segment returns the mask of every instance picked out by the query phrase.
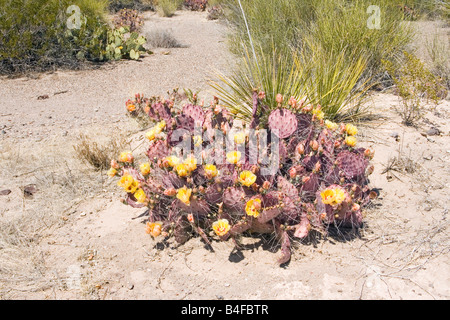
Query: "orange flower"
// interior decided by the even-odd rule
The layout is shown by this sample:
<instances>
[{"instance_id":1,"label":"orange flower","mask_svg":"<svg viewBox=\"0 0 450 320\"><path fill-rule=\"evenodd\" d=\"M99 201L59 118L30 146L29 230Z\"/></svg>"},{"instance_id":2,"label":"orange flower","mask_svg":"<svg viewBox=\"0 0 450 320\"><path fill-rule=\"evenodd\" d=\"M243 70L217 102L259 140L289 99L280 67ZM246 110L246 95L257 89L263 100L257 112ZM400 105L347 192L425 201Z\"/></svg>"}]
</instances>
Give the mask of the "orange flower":
<instances>
[{"instance_id":1,"label":"orange flower","mask_svg":"<svg viewBox=\"0 0 450 320\"><path fill-rule=\"evenodd\" d=\"M219 220L214 222L212 226L213 229L218 236L223 236L228 233L229 229L230 231L230 226L228 220L226 219L221 219Z\"/></svg>"},{"instance_id":2,"label":"orange flower","mask_svg":"<svg viewBox=\"0 0 450 320\"><path fill-rule=\"evenodd\" d=\"M152 235L153 237L157 237L161 234L162 222L158 221L156 222L147 222L146 225L146 233Z\"/></svg>"},{"instance_id":3,"label":"orange flower","mask_svg":"<svg viewBox=\"0 0 450 320\"><path fill-rule=\"evenodd\" d=\"M261 208L261 200L257 198L249 200L246 204L245 210L247 214L247 215L252 216L256 218L259 216Z\"/></svg>"},{"instance_id":4,"label":"orange flower","mask_svg":"<svg viewBox=\"0 0 450 320\"><path fill-rule=\"evenodd\" d=\"M239 182L243 185L248 187L255 183L257 176L250 171L246 170L244 171L242 171L239 176Z\"/></svg>"},{"instance_id":5,"label":"orange flower","mask_svg":"<svg viewBox=\"0 0 450 320\"><path fill-rule=\"evenodd\" d=\"M184 187L177 190L177 194L176 197L185 204L189 206L190 204L190 198L192 193L192 189L188 189L185 185Z\"/></svg>"},{"instance_id":6,"label":"orange flower","mask_svg":"<svg viewBox=\"0 0 450 320\"><path fill-rule=\"evenodd\" d=\"M137 109L136 108L134 104L128 104L127 107L126 107L129 112L133 112Z\"/></svg>"},{"instance_id":7,"label":"orange flower","mask_svg":"<svg viewBox=\"0 0 450 320\"><path fill-rule=\"evenodd\" d=\"M241 152L237 151L231 151L226 154L226 158L229 163L234 164L235 164L240 160L241 156Z\"/></svg>"}]
</instances>

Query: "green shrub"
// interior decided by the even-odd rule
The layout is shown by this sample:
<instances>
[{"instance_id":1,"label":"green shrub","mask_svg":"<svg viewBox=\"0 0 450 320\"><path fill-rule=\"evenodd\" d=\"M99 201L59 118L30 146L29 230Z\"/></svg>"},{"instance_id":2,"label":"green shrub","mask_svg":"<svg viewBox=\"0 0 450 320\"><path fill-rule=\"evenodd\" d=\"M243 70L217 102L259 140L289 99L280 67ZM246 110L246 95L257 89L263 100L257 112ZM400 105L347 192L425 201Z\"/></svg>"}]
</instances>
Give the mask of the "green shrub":
<instances>
[{"instance_id":1,"label":"green shrub","mask_svg":"<svg viewBox=\"0 0 450 320\"><path fill-rule=\"evenodd\" d=\"M393 80L398 94L401 99L401 107L399 112L405 125L415 125L418 120L422 117L425 110L425 102L432 101L436 106L442 97L442 92L447 92L442 80L429 71L421 60L412 54L404 52L405 58L401 66L399 66L389 61L382 61Z\"/></svg>"},{"instance_id":2,"label":"green shrub","mask_svg":"<svg viewBox=\"0 0 450 320\"><path fill-rule=\"evenodd\" d=\"M114 13L119 11L122 9L132 9L140 11L151 10L155 10L156 6L157 0L109 0L109 10Z\"/></svg>"},{"instance_id":3,"label":"green shrub","mask_svg":"<svg viewBox=\"0 0 450 320\"><path fill-rule=\"evenodd\" d=\"M157 11L160 16L167 17L171 17L176 13L174 12L180 8L182 4L182 0L158 0L157 7Z\"/></svg>"},{"instance_id":4,"label":"green shrub","mask_svg":"<svg viewBox=\"0 0 450 320\"><path fill-rule=\"evenodd\" d=\"M270 55L273 46L279 49L294 48L298 50L303 48L306 41L313 39L327 52L337 52L347 47L350 52L364 51L371 52L365 76L381 73L381 59L391 60L400 54L412 38L412 31L407 24L403 23L403 16L400 10L392 1L384 0L356 0L352 1L340 0L248 0L241 2L255 46L261 46L266 54ZM227 18L234 27L230 39L230 45L233 52L242 53L242 42L249 43L245 22L238 1L224 0ZM367 10L370 5L376 5L380 7L381 13L381 29L371 29L367 27L367 22L371 15Z\"/></svg>"},{"instance_id":5,"label":"green shrub","mask_svg":"<svg viewBox=\"0 0 450 320\"><path fill-rule=\"evenodd\" d=\"M0 0L0 46L0 73L9 73L24 72L30 70L45 70L57 67L65 67L76 68L84 59L95 61L100 59L105 41L108 27L106 22L105 13L108 1L80 0ZM80 9L80 28L69 29L68 24L77 12L66 12L70 5L77 5Z\"/></svg>"}]
</instances>

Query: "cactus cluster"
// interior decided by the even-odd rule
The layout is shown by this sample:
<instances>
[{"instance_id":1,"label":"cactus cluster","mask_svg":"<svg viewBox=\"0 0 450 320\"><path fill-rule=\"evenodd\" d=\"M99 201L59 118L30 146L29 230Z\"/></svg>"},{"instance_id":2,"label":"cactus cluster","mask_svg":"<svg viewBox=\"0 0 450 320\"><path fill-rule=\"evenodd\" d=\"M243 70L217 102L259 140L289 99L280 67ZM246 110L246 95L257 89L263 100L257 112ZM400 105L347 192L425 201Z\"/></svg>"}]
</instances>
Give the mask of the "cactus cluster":
<instances>
[{"instance_id":1,"label":"cactus cluster","mask_svg":"<svg viewBox=\"0 0 450 320\"><path fill-rule=\"evenodd\" d=\"M195 99L180 108L175 107L173 99L145 99L140 95L126 104L145 111L146 115L156 123L145 135L149 142L147 153L148 162L137 164L131 152L125 152L111 163L110 176L120 176L119 184L126 193L125 202L132 207L147 207L147 232L154 237L166 238L172 236L180 243L185 243L192 235L199 234L208 245L213 238L223 240L232 239L239 247L239 236L246 232L274 234L281 244L280 264L290 261L292 240L307 238L312 229L326 234L329 226L359 228L362 224L362 210L376 194L369 188L367 176L374 170L369 161L373 156L373 149L356 148L357 128L350 124L338 124L323 119L324 115L319 106L304 106L293 98L289 99L289 111L284 104L282 97L277 97L278 107L269 115L267 129L259 126L257 116L265 93L254 91L253 120L248 124L238 123L230 112L223 108L215 96L207 108ZM275 164L275 170L266 170L268 166ZM257 158L251 151L257 150Z\"/></svg>"}]
</instances>

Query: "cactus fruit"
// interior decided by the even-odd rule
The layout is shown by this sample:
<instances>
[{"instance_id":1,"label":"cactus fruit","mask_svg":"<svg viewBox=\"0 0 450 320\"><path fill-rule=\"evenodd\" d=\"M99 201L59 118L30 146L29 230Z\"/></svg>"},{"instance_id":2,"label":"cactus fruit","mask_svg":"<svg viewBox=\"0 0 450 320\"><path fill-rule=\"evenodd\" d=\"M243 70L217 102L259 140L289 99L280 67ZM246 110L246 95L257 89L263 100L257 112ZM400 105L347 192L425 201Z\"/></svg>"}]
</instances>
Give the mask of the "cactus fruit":
<instances>
[{"instance_id":1,"label":"cactus fruit","mask_svg":"<svg viewBox=\"0 0 450 320\"><path fill-rule=\"evenodd\" d=\"M311 235L310 230L326 233L330 226L360 228L363 222L361 210L377 195L369 187L366 175L373 170L369 162L373 157L373 149L355 148L354 143L344 143L357 132L356 128L343 124L339 125L318 118L317 108L310 106L298 106L295 97L286 102L280 94L277 99L278 108L271 112L267 120L268 128L279 138L267 137L268 147L262 148L249 137L238 142L226 135L232 131L233 118L228 111L221 106L216 98L211 102L211 108L204 108L194 102L174 111L173 100L149 100L139 95L136 100L127 102L127 107L132 104L146 103L149 118L160 123L156 126L158 134L148 134L150 142L147 152L150 169L141 174L138 163L131 154L126 153L117 161L113 161L114 174L122 177L119 183L127 193L125 202L134 207L147 208L146 214L149 223L161 223L160 233L168 236L173 235L178 243L183 243L194 235L198 235L210 246L212 237L224 241L230 238L237 244L238 237L245 232L258 233L273 233L281 244L281 254L278 261L282 265L290 260L293 241L301 240ZM264 93L255 90L252 94L253 102L252 117L248 127L261 133L265 119ZM276 153L280 157L275 170L269 174L264 172L263 155L273 159ZM171 156L180 152L177 145L185 139L190 139L192 150L182 150L180 157ZM230 150L219 148L222 136L237 149ZM256 163L251 162L251 150L261 150ZM194 159L192 143L202 150ZM296 113L283 108L287 102ZM150 233L157 238L159 230Z\"/></svg>"}]
</instances>

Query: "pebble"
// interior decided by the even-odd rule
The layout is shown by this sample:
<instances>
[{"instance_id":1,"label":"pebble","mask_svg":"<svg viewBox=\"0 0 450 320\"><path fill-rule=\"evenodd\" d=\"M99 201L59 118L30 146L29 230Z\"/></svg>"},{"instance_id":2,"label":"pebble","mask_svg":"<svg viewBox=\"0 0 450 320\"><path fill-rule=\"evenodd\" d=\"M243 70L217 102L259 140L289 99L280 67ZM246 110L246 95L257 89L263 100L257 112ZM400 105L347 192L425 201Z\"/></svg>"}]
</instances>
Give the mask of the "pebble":
<instances>
[{"instance_id":1,"label":"pebble","mask_svg":"<svg viewBox=\"0 0 450 320\"><path fill-rule=\"evenodd\" d=\"M134 284L130 283L128 283L127 286L128 290L133 290L134 288Z\"/></svg>"},{"instance_id":2,"label":"pebble","mask_svg":"<svg viewBox=\"0 0 450 320\"><path fill-rule=\"evenodd\" d=\"M86 213L85 212L81 212L80 215L81 216L86 216Z\"/></svg>"},{"instance_id":3,"label":"pebble","mask_svg":"<svg viewBox=\"0 0 450 320\"><path fill-rule=\"evenodd\" d=\"M390 136L397 140L399 140L399 134L396 132L392 132L391 131Z\"/></svg>"}]
</instances>

